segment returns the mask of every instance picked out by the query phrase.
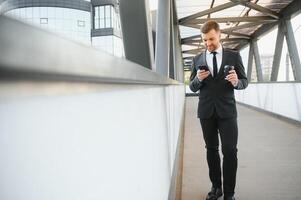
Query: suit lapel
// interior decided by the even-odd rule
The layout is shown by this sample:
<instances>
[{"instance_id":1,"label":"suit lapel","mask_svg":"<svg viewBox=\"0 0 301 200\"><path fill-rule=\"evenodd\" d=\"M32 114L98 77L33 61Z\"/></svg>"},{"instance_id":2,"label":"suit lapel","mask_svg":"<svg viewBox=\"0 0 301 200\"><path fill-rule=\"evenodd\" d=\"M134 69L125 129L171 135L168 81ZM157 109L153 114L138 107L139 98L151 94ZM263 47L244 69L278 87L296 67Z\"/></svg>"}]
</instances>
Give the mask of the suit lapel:
<instances>
[{"instance_id":1,"label":"suit lapel","mask_svg":"<svg viewBox=\"0 0 301 200\"><path fill-rule=\"evenodd\" d=\"M203 61L204 64L208 67L207 61L206 58L206 49L205 52L204 52L202 57Z\"/></svg>"}]
</instances>

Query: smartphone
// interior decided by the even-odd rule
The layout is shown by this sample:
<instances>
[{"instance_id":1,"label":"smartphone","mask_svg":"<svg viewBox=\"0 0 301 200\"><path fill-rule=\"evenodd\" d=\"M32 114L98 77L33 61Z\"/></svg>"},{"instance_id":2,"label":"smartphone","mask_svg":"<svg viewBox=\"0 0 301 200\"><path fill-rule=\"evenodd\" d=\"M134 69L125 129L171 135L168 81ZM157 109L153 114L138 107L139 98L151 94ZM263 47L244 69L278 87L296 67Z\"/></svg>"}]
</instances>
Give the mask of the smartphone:
<instances>
[{"instance_id":1,"label":"smartphone","mask_svg":"<svg viewBox=\"0 0 301 200\"><path fill-rule=\"evenodd\" d=\"M205 65L201 65L197 68L200 70L202 70L209 71L208 67Z\"/></svg>"},{"instance_id":2,"label":"smartphone","mask_svg":"<svg viewBox=\"0 0 301 200\"><path fill-rule=\"evenodd\" d=\"M226 77L229 73L229 71L234 70L234 66L230 65L225 65L224 70L224 74Z\"/></svg>"}]
</instances>

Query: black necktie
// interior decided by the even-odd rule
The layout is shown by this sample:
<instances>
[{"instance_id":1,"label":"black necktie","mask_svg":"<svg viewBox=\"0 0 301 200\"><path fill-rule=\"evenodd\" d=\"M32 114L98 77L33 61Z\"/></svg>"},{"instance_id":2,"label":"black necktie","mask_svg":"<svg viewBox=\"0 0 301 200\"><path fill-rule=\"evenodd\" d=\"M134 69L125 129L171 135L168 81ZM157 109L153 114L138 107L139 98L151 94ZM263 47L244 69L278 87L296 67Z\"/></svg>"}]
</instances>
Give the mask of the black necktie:
<instances>
[{"instance_id":1,"label":"black necktie","mask_svg":"<svg viewBox=\"0 0 301 200\"><path fill-rule=\"evenodd\" d=\"M214 54L213 55L213 77L216 77L217 73L217 63L216 56L217 52L214 51L210 53Z\"/></svg>"}]
</instances>

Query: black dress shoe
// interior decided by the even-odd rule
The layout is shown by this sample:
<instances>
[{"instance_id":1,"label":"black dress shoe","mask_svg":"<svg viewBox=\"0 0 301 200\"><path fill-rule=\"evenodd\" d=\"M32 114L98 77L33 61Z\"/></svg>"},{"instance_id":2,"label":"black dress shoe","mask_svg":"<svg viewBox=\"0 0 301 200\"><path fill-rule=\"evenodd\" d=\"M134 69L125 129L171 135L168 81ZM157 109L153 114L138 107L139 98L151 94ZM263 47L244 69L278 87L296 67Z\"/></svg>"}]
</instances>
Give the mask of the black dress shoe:
<instances>
[{"instance_id":1,"label":"black dress shoe","mask_svg":"<svg viewBox=\"0 0 301 200\"><path fill-rule=\"evenodd\" d=\"M221 188L216 188L212 187L210 192L208 194L206 198L206 200L216 200L223 195L222 190Z\"/></svg>"},{"instance_id":2,"label":"black dress shoe","mask_svg":"<svg viewBox=\"0 0 301 200\"><path fill-rule=\"evenodd\" d=\"M229 197L224 197L224 200L235 200L235 197L233 196Z\"/></svg>"}]
</instances>

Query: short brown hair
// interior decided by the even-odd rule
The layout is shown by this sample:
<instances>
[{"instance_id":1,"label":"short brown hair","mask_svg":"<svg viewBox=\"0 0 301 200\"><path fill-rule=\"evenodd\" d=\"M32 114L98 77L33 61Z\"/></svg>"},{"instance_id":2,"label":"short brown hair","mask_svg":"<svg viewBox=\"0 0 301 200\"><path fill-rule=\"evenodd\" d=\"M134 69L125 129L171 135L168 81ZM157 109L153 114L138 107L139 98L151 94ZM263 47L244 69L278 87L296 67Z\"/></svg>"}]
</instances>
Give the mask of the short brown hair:
<instances>
[{"instance_id":1,"label":"short brown hair","mask_svg":"<svg viewBox=\"0 0 301 200\"><path fill-rule=\"evenodd\" d=\"M216 31L220 31L220 29L219 25L216 21L212 20L210 20L208 21L202 25L201 30L202 33L205 34L212 30L213 29Z\"/></svg>"}]
</instances>

